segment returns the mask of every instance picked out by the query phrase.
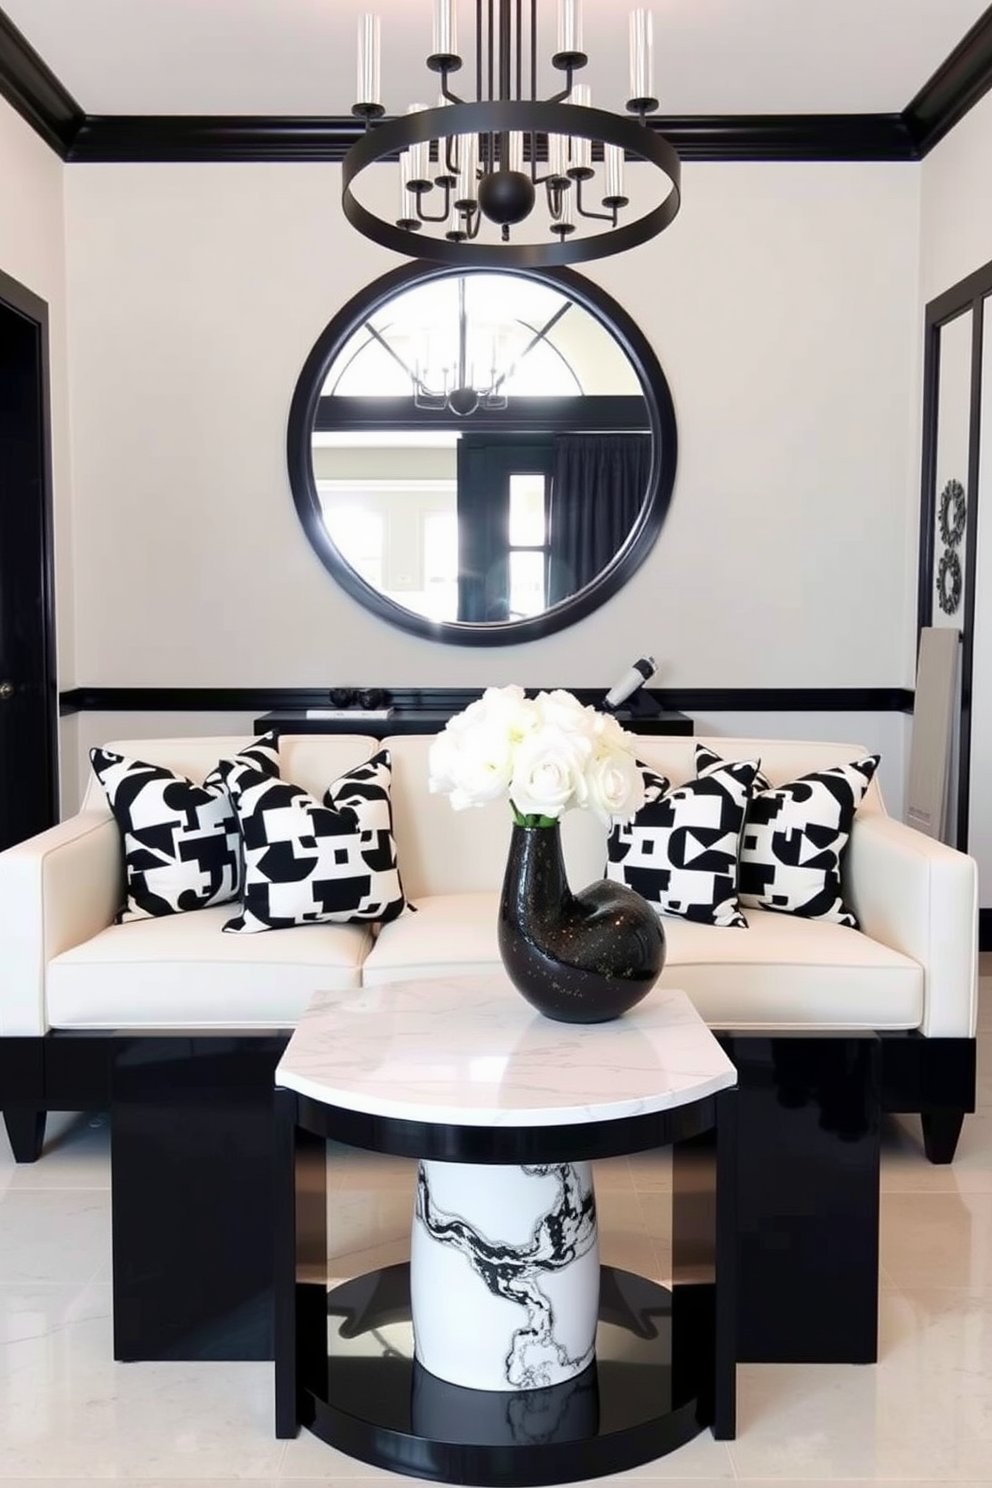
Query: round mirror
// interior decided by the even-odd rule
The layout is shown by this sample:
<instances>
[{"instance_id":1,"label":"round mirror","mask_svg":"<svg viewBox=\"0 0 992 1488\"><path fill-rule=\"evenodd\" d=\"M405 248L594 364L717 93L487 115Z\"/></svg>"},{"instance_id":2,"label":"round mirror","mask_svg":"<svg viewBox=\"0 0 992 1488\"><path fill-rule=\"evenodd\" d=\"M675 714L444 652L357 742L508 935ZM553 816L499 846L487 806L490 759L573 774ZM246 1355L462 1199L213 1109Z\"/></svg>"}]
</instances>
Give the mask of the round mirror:
<instances>
[{"instance_id":1,"label":"round mirror","mask_svg":"<svg viewBox=\"0 0 992 1488\"><path fill-rule=\"evenodd\" d=\"M569 270L459 271L414 264L384 276L344 307L320 336L301 373L289 415L288 452L290 482L301 523L323 563L350 594L381 618L424 637L459 644L509 644L537 638L575 622L615 593L647 555L667 514L675 473L677 446L673 402L660 364L633 320L600 289Z\"/></svg>"}]
</instances>

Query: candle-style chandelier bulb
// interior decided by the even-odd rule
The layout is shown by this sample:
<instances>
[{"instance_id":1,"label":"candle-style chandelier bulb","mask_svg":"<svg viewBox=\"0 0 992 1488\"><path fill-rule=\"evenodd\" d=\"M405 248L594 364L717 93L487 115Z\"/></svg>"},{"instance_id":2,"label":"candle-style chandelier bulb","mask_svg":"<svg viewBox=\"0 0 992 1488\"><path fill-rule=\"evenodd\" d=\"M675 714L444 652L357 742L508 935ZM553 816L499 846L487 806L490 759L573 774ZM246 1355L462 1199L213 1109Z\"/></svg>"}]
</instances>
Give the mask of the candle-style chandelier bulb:
<instances>
[{"instance_id":1,"label":"candle-style chandelier bulb","mask_svg":"<svg viewBox=\"0 0 992 1488\"><path fill-rule=\"evenodd\" d=\"M440 63L445 62L450 70L461 64L457 49L456 30L456 16L454 0L434 0L434 8L431 57L428 65L432 65L432 70L441 70Z\"/></svg>"},{"instance_id":2,"label":"candle-style chandelier bulb","mask_svg":"<svg viewBox=\"0 0 992 1488\"><path fill-rule=\"evenodd\" d=\"M654 93L653 36L653 19L651 11L641 8L631 11L629 28L630 42L630 97L627 103L628 110L643 115L655 111L658 107L658 100Z\"/></svg>"},{"instance_id":3,"label":"candle-style chandelier bulb","mask_svg":"<svg viewBox=\"0 0 992 1488\"><path fill-rule=\"evenodd\" d=\"M352 110L357 116L369 119L381 117L385 112L381 99L380 70L380 18L374 14L362 14L358 21L357 66L357 98Z\"/></svg>"},{"instance_id":4,"label":"candle-style chandelier bulb","mask_svg":"<svg viewBox=\"0 0 992 1488\"><path fill-rule=\"evenodd\" d=\"M584 66L588 59L582 48L582 29L581 0L559 0L558 11L557 48L552 60L554 66L560 70L565 70L570 67L576 69Z\"/></svg>"}]
</instances>

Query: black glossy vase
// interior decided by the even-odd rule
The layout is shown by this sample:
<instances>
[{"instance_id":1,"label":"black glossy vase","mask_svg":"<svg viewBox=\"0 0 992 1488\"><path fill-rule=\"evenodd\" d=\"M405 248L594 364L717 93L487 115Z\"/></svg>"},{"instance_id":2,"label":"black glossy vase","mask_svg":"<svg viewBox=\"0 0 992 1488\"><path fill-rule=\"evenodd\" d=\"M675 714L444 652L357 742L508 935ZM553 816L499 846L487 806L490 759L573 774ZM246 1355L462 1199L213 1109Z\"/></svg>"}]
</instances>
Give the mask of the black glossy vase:
<instances>
[{"instance_id":1,"label":"black glossy vase","mask_svg":"<svg viewBox=\"0 0 992 1488\"><path fill-rule=\"evenodd\" d=\"M573 895L566 880L559 826L525 827L514 824L499 909L498 944L505 968L516 989L547 1018L587 1024L615 1019L644 998L659 977L665 960L665 935L659 917L643 897L625 886L604 878Z\"/></svg>"}]
</instances>

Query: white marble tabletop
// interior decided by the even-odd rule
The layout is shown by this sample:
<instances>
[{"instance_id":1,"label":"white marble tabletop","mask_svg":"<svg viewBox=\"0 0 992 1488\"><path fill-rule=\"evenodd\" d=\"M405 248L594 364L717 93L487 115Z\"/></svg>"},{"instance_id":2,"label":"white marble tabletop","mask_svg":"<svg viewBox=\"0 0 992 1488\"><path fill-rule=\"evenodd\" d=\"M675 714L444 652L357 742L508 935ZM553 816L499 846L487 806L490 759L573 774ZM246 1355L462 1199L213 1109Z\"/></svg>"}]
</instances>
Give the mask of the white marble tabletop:
<instances>
[{"instance_id":1,"label":"white marble tabletop","mask_svg":"<svg viewBox=\"0 0 992 1488\"><path fill-rule=\"evenodd\" d=\"M674 1108L735 1085L737 1073L683 991L657 989L622 1018L606 1023L581 1025L552 1021L534 1011L501 972L388 984L343 992L318 993L294 1033L276 1070L275 1083L327 1104L371 1114L433 1123L487 1126L566 1125L617 1119Z\"/></svg>"}]
</instances>

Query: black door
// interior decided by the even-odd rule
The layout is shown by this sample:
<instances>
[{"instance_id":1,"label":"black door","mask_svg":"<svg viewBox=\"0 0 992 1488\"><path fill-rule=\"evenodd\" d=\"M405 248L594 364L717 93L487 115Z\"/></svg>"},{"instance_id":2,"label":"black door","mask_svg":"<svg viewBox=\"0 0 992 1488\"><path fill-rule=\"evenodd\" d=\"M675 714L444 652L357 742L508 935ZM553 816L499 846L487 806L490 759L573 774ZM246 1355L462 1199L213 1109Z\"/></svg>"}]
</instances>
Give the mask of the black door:
<instances>
[{"instance_id":1,"label":"black door","mask_svg":"<svg viewBox=\"0 0 992 1488\"><path fill-rule=\"evenodd\" d=\"M554 456L553 433L503 435L465 433L459 437L457 452L457 507L458 515L459 621L512 621L544 609L547 602L547 496ZM522 541L513 532L513 486L516 479L538 481L544 498L539 531ZM516 565L533 569L535 562L539 572L537 609L517 610L513 603L514 591L523 575Z\"/></svg>"},{"instance_id":2,"label":"black door","mask_svg":"<svg viewBox=\"0 0 992 1488\"><path fill-rule=\"evenodd\" d=\"M47 305L0 272L0 850L26 838L57 821L57 702L55 687L52 557Z\"/></svg>"}]
</instances>

